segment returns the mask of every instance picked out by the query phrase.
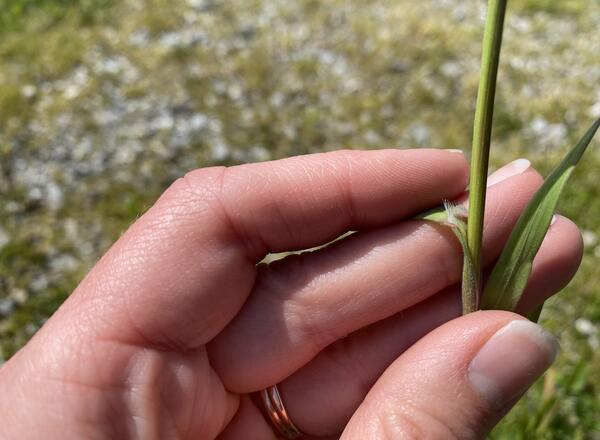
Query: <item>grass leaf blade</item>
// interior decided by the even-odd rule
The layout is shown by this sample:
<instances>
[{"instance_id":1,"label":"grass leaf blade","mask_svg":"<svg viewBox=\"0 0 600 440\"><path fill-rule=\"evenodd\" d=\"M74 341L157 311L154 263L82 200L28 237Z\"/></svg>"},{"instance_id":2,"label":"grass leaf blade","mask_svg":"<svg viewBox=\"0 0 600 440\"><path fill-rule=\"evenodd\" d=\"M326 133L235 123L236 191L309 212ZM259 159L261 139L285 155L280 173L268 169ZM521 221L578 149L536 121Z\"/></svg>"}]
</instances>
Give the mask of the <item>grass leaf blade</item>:
<instances>
[{"instance_id":1,"label":"grass leaf blade","mask_svg":"<svg viewBox=\"0 0 600 440\"><path fill-rule=\"evenodd\" d=\"M561 193L575 167L581 158L600 126L598 119L552 173L547 178L542 186L536 193L523 212L512 232L495 267L486 284L481 304L483 309L515 310L524 290L531 271L533 260L545 236L558 202Z\"/></svg>"},{"instance_id":2,"label":"grass leaf blade","mask_svg":"<svg viewBox=\"0 0 600 440\"><path fill-rule=\"evenodd\" d=\"M415 219L431 221L439 223L448 223L448 214L444 205L440 205L437 207L432 209L418 215L413 218Z\"/></svg>"}]
</instances>

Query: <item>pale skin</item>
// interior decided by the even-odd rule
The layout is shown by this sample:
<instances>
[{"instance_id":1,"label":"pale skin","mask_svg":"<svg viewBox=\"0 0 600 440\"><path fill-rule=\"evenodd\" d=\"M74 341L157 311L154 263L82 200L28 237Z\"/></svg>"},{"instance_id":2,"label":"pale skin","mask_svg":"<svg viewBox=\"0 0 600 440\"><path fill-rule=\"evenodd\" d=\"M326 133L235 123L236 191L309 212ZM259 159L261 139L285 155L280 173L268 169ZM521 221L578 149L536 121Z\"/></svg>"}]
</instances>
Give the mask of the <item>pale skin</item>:
<instances>
[{"instance_id":1,"label":"pale skin","mask_svg":"<svg viewBox=\"0 0 600 440\"><path fill-rule=\"evenodd\" d=\"M446 199L464 199L469 167L462 154L440 150L416 150L342 151L228 168L209 168L193 171L174 183L145 215L135 222L94 267L71 296L23 349L0 368L0 437L8 439L276 439L276 434L263 414L255 392L277 383L291 418L312 439L481 438L500 419L515 401L495 407L475 392L467 377L468 363L497 330L521 316L501 311L479 312L460 318L459 284L462 264L460 247L447 227L409 219ZM579 265L582 252L580 232L570 220L557 216L535 261L533 274L518 312L526 313L567 284ZM541 176L531 167L489 188L484 239L484 261L489 265L496 258L521 210L541 183ZM269 266L258 264L267 253L304 249L322 245L351 230L357 233L320 250L286 258ZM520 386L520 396L539 374Z\"/></svg>"}]
</instances>

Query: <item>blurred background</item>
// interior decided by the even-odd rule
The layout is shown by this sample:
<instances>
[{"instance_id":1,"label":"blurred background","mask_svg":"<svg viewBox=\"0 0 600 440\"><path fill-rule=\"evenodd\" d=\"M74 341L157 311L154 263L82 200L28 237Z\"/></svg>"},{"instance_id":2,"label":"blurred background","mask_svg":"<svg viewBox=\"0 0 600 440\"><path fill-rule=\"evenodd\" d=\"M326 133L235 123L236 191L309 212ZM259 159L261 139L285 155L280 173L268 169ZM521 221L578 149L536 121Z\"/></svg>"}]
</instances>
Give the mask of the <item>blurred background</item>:
<instances>
[{"instance_id":1,"label":"blurred background","mask_svg":"<svg viewBox=\"0 0 600 440\"><path fill-rule=\"evenodd\" d=\"M469 149L485 8L484 0L123 0L0 0L0 364L21 347L54 311L108 246L139 216L176 177L195 167L256 161L340 148L418 147L425 146ZM492 153L493 167L525 155L545 174L600 114L600 3L596 0L510 0L499 83ZM541 321L559 336L563 350L558 362L493 433L492 439L600 439L600 244L597 237L600 232L600 153L597 140L573 178L559 210L579 223L585 239L585 257L580 272L568 288L546 306Z\"/></svg>"}]
</instances>

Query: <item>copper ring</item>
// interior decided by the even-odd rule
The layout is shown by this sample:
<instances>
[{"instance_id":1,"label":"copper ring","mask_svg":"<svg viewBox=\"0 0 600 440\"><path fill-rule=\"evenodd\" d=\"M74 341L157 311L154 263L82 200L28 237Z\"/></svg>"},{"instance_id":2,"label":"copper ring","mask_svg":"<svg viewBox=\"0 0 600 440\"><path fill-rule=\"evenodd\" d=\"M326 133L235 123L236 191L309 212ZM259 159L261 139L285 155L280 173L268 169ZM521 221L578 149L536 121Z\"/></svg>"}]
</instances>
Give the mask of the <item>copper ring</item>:
<instances>
[{"instance_id":1,"label":"copper ring","mask_svg":"<svg viewBox=\"0 0 600 440\"><path fill-rule=\"evenodd\" d=\"M286 439L296 439L304 435L292 422L287 413L283 404L277 385L275 385L261 391L261 396L267 413L273 424L279 433Z\"/></svg>"}]
</instances>

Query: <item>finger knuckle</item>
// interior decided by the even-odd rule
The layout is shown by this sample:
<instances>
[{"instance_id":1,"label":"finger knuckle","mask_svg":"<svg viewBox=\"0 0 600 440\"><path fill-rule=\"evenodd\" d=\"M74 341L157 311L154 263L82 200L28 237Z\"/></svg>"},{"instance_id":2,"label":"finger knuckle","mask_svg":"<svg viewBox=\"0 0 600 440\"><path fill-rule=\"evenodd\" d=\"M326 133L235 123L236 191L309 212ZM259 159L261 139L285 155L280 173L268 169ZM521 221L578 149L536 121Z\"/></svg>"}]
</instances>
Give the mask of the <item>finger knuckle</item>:
<instances>
[{"instance_id":1,"label":"finger knuckle","mask_svg":"<svg viewBox=\"0 0 600 440\"><path fill-rule=\"evenodd\" d=\"M179 178L169 186L161 198L178 203L186 203L190 202L195 203L199 201L208 201L220 196L223 177L226 170L226 167L211 167L207 168L202 168L191 171Z\"/></svg>"},{"instance_id":2,"label":"finger knuckle","mask_svg":"<svg viewBox=\"0 0 600 440\"><path fill-rule=\"evenodd\" d=\"M190 223L190 220L195 224L204 218L211 219L222 216L221 211L221 181L226 168L222 167L201 168L190 172L174 181L161 196L151 211L152 215L148 218L151 224L147 225L156 229L169 229Z\"/></svg>"}]
</instances>

